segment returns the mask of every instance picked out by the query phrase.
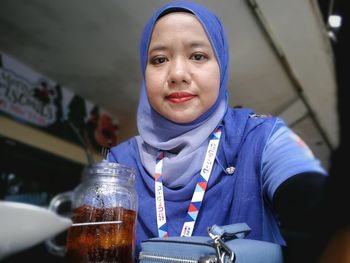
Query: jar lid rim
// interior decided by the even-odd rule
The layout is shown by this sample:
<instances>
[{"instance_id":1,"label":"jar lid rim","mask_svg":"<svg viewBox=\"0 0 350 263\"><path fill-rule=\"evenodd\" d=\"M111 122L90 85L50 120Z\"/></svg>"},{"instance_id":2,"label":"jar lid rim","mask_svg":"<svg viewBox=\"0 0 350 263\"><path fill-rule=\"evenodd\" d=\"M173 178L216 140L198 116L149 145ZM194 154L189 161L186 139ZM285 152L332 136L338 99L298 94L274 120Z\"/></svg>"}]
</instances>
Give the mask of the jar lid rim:
<instances>
[{"instance_id":1,"label":"jar lid rim","mask_svg":"<svg viewBox=\"0 0 350 263\"><path fill-rule=\"evenodd\" d=\"M123 173L129 173L135 175L136 171L134 168L127 166L126 165L114 162L102 161L103 162L98 162L86 167L87 170L92 172L92 173L107 174L114 174L110 172L113 171L121 169Z\"/></svg>"}]
</instances>

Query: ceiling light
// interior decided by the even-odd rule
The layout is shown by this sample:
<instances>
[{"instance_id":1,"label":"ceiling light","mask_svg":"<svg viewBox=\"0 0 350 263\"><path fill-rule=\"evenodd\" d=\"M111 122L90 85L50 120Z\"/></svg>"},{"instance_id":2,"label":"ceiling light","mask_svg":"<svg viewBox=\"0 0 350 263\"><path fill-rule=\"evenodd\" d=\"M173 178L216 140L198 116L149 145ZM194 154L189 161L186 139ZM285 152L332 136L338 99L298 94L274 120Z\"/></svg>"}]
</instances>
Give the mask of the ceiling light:
<instances>
[{"instance_id":1,"label":"ceiling light","mask_svg":"<svg viewBox=\"0 0 350 263\"><path fill-rule=\"evenodd\" d=\"M328 23L330 27L335 28L339 28L341 25L341 20L342 20L341 16L337 15L330 15L328 19Z\"/></svg>"}]
</instances>

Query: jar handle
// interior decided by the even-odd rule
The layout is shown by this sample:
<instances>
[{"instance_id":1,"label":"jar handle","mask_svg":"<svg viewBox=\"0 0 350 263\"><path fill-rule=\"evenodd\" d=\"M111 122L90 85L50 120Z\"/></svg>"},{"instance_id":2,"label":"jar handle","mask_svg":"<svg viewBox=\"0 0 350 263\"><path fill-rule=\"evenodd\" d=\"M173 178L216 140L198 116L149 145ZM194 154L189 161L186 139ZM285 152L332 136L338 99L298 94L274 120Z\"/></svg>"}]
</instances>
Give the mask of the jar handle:
<instances>
[{"instance_id":1,"label":"jar handle","mask_svg":"<svg viewBox=\"0 0 350 263\"><path fill-rule=\"evenodd\" d=\"M57 214L59 209L64 203L68 202L72 203L73 199L73 192L71 191L67 191L69 192L64 192L57 195L52 199L49 205L49 210L53 211ZM45 244L47 249L51 254L64 257L65 252L65 246L60 245L56 243L55 237L45 240Z\"/></svg>"}]
</instances>

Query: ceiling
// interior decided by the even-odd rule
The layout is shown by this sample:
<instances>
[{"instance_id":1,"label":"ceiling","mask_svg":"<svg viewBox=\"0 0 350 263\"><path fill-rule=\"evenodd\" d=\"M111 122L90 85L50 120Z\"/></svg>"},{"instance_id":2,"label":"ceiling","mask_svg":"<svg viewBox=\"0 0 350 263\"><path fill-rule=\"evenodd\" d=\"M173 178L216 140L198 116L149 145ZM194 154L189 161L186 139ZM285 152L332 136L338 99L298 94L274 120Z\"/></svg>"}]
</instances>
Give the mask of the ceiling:
<instances>
[{"instance_id":1,"label":"ceiling","mask_svg":"<svg viewBox=\"0 0 350 263\"><path fill-rule=\"evenodd\" d=\"M330 150L338 144L338 128L336 112L335 81L333 55L327 34L316 1L262 0L221 0L215 1L197 0L212 10L223 20L230 43L231 78L229 88L231 106L241 106L253 108L259 113L268 113L280 116L306 141L314 152L327 166ZM147 20L155 9L167 1L155 0L108 0L100 1L90 0L58 1L36 0L0 0L0 50L81 96L105 109L120 120L121 141L136 134L135 117L141 79L138 54L140 34Z\"/></svg>"}]
</instances>

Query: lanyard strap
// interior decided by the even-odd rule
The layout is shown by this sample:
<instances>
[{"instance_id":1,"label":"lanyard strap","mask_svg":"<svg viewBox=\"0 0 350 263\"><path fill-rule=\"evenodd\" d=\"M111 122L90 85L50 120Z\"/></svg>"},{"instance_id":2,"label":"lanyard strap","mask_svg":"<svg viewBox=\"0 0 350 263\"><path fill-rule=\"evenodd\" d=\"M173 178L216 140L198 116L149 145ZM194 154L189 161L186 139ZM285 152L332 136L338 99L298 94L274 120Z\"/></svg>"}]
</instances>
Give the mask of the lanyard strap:
<instances>
[{"instance_id":1,"label":"lanyard strap","mask_svg":"<svg viewBox=\"0 0 350 263\"><path fill-rule=\"evenodd\" d=\"M154 177L155 179L155 186L156 206L157 220L158 232L158 236L161 237L168 237L168 230L166 220L165 206L163 190L162 175L162 168L163 164L164 152L162 151L158 151L156 160L155 173Z\"/></svg>"},{"instance_id":2,"label":"lanyard strap","mask_svg":"<svg viewBox=\"0 0 350 263\"><path fill-rule=\"evenodd\" d=\"M212 134L210 139L203 164L201 169L200 176L197 182L196 187L191 200L187 213L186 221L185 221L181 232L181 236L191 236L193 231L194 227L204 196L211 173L215 159L221 135L221 129L216 129ZM155 177L155 189L157 221L158 231L158 237L168 237L168 229L166 219L165 205L164 198L162 178L162 168L163 164L164 152L160 150L157 154L154 179Z\"/></svg>"}]
</instances>

